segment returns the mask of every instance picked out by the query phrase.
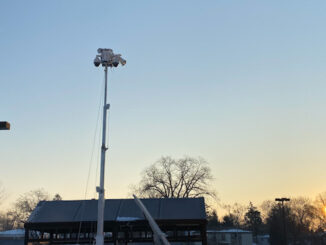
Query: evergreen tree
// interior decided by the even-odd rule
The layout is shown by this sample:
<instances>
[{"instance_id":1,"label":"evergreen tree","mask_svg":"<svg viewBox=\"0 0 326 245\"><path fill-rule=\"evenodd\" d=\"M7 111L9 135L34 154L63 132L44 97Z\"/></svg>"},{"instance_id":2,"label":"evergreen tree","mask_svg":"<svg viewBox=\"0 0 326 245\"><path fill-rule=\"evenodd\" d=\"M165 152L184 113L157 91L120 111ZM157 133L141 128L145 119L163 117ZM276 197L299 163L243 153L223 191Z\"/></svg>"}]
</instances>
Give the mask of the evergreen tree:
<instances>
[{"instance_id":1,"label":"evergreen tree","mask_svg":"<svg viewBox=\"0 0 326 245\"><path fill-rule=\"evenodd\" d=\"M212 211L212 212L208 214L207 219L208 224L207 222L207 224L209 228L218 228L220 225L220 223L219 223L217 214L215 210Z\"/></svg>"},{"instance_id":2,"label":"evergreen tree","mask_svg":"<svg viewBox=\"0 0 326 245\"><path fill-rule=\"evenodd\" d=\"M234 228L239 226L237 219L237 217L233 214L229 213L231 214L226 215L223 217L222 226L225 228Z\"/></svg>"},{"instance_id":3,"label":"evergreen tree","mask_svg":"<svg viewBox=\"0 0 326 245\"><path fill-rule=\"evenodd\" d=\"M253 205L250 201L248 208L247 212L246 212L244 220L245 220L245 225L248 229L252 231L254 236L256 237L260 230L260 228L262 224L262 220L260 211L257 210L257 207L253 206Z\"/></svg>"}]
</instances>

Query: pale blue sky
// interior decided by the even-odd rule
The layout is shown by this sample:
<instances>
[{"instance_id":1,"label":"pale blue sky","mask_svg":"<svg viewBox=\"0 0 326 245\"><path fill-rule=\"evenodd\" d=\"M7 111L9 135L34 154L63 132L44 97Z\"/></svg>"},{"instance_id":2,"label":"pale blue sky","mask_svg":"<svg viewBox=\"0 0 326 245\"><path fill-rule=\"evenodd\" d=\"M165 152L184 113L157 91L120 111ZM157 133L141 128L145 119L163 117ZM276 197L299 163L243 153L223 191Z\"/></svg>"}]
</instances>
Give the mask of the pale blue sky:
<instances>
[{"instance_id":1,"label":"pale blue sky","mask_svg":"<svg viewBox=\"0 0 326 245\"><path fill-rule=\"evenodd\" d=\"M129 185L136 183L142 170L163 155L182 156L202 156L210 163L215 177L214 183L222 202L257 202L283 195L289 196L298 195L312 196L325 190L326 130L325 96L326 58L325 45L326 1L319 1L119 1L0 1L0 120L9 120L13 130L0 132L0 179L9 194L7 205L21 193L41 187L52 193L59 193L66 199L83 198L88 170L104 72L91 64L98 48L111 48L127 59L127 65L110 72L109 98L111 105L109 122L110 144L106 183L108 197L127 197ZM96 140L88 197L94 196L96 165L98 161L98 140Z\"/></svg>"}]
</instances>

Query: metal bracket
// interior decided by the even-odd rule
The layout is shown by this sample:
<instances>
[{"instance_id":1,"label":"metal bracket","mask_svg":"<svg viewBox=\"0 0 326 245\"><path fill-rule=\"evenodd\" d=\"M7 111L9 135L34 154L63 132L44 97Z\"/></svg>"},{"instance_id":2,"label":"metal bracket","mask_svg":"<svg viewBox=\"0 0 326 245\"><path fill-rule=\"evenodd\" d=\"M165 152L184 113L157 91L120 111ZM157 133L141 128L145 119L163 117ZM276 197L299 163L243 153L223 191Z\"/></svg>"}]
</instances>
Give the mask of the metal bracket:
<instances>
[{"instance_id":1,"label":"metal bracket","mask_svg":"<svg viewBox=\"0 0 326 245\"><path fill-rule=\"evenodd\" d=\"M109 110L110 108L110 104L106 104L105 107L106 110Z\"/></svg>"},{"instance_id":2,"label":"metal bracket","mask_svg":"<svg viewBox=\"0 0 326 245\"><path fill-rule=\"evenodd\" d=\"M104 189L103 189L98 186L96 188L96 192L101 193L99 194L103 194L104 193Z\"/></svg>"}]
</instances>

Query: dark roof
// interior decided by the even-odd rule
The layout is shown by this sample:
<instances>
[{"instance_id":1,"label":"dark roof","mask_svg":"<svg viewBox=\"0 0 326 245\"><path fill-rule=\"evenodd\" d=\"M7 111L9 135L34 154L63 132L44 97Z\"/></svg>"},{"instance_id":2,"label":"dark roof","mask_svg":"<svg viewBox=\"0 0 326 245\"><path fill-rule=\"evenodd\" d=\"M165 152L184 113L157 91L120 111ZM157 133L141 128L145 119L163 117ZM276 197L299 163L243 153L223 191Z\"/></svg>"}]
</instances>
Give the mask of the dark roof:
<instances>
[{"instance_id":1,"label":"dark roof","mask_svg":"<svg viewBox=\"0 0 326 245\"><path fill-rule=\"evenodd\" d=\"M95 221L97 220L97 200L75 200L73 201L41 201L34 210L26 223L45 223ZM199 220L206 219L204 198L165 198L163 199L141 199L141 200L155 220ZM104 221L123 221L144 220L144 217L141 211L133 199L107 199L105 203L105 210Z\"/></svg>"}]
</instances>

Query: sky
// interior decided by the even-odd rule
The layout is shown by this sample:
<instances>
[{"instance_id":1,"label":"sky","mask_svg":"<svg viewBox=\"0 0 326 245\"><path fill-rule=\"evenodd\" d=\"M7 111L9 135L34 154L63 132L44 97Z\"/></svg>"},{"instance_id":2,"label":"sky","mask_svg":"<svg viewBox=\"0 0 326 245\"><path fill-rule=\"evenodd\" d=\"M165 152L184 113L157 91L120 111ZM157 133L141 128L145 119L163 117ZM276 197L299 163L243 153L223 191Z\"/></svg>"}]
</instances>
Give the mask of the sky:
<instances>
[{"instance_id":1,"label":"sky","mask_svg":"<svg viewBox=\"0 0 326 245\"><path fill-rule=\"evenodd\" d=\"M109 145L105 180L106 196L110 198L124 198L130 196L130 185L137 184L144 169L162 156L183 157L202 157L208 161L215 179L212 184L222 203L259 203L267 199L284 196L305 196L313 198L319 193L326 191L325 175L326 147L326 83L326 48L325 44L326 2L301 0L291 1L262 1L256 0L234 1L208 0L199 2L191 0L169 1L63 1L27 1L5 0L0 2L0 120L11 122L11 131L0 131L0 181L8 194L3 205L10 206L18 196L31 190L42 188L52 194L58 193L65 199L94 198L98 180L101 118L100 111L104 76L103 69L94 67L93 62L97 48L111 48L127 60L127 65L109 71Z\"/></svg>"}]
</instances>

